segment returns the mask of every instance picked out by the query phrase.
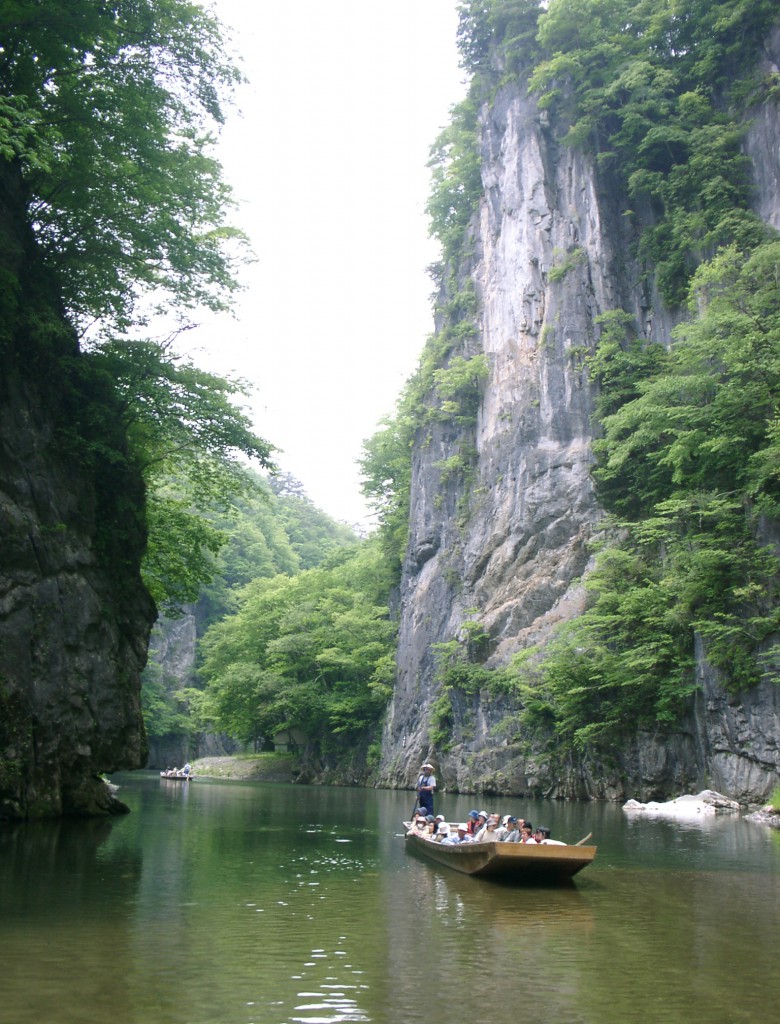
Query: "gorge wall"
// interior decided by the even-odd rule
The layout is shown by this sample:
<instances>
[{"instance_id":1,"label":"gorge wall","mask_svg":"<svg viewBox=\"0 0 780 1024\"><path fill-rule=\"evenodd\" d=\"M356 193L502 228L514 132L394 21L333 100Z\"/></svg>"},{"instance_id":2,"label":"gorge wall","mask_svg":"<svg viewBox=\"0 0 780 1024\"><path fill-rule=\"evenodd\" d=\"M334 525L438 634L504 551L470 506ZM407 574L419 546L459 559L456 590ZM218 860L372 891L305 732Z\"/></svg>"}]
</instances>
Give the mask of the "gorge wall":
<instances>
[{"instance_id":1,"label":"gorge wall","mask_svg":"<svg viewBox=\"0 0 780 1024\"><path fill-rule=\"evenodd\" d=\"M91 376L87 360L80 355L75 335L65 322L54 287L41 266L24 222L18 170L0 162L0 358L3 366L0 376L0 818L23 818L70 814L110 813L122 809L98 773L142 766L147 752L140 707L140 676L155 608L140 579L139 566L145 542L142 481L127 457L121 421L110 386Z\"/></svg>"},{"instance_id":2,"label":"gorge wall","mask_svg":"<svg viewBox=\"0 0 780 1024\"><path fill-rule=\"evenodd\" d=\"M504 664L512 654L544 638L555 624L578 614L585 599L580 580L589 568L590 544L603 517L591 483L593 393L582 362L597 337L596 316L619 307L631 313L642 337L668 345L675 320L633 259L636 217L628 216L625 199L585 156L560 144L546 116L520 84L505 85L481 111L483 198L471 226L474 255L468 272L476 288L480 321L472 354L485 352L489 370L476 428L439 427L414 449L410 536L401 581L397 686L384 731L381 776L385 785L411 784L424 758L434 761L443 786L451 790L572 797L661 798L709 786L747 802L762 800L777 783L780 766L780 687L769 681L738 697L728 695L699 649L697 655L698 693L678 727L628 738L609 765L584 760L553 776L516 735L500 727L510 707L507 700L483 695L455 709L452 743L445 754L430 746L429 734L437 686L432 645L457 638L468 620L478 620L492 638L488 665ZM744 149L752 161L756 211L775 227L780 226L780 127L776 103L751 111ZM465 515L462 491L442 474L442 464L465 443L477 449ZM780 60L780 36L772 37L765 58L776 74Z\"/></svg>"}]
</instances>

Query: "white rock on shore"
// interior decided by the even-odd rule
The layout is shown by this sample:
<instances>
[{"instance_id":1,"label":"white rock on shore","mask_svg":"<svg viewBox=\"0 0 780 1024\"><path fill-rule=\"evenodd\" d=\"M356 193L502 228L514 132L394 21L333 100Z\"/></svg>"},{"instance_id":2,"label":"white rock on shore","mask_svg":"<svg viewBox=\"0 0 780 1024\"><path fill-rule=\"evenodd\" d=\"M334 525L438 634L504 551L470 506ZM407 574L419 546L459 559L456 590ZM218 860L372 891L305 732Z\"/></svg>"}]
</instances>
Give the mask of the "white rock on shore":
<instances>
[{"instance_id":1,"label":"white rock on shore","mask_svg":"<svg viewBox=\"0 0 780 1024\"><path fill-rule=\"evenodd\" d=\"M741 809L738 803L712 790L705 790L696 795L684 795L668 802L661 803L655 802L641 803L632 799L623 804L623 811L631 813L642 813L648 815L681 819L715 815L724 812L737 812Z\"/></svg>"}]
</instances>

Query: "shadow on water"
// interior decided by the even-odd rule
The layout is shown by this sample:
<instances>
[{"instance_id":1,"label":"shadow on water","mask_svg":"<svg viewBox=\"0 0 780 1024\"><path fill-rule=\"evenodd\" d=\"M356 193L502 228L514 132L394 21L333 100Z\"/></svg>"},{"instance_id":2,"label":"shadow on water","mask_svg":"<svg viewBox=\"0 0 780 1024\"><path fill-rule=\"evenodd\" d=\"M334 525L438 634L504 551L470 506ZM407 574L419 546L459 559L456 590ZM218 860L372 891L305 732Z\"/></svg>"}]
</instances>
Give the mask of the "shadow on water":
<instances>
[{"instance_id":1,"label":"shadow on water","mask_svg":"<svg viewBox=\"0 0 780 1024\"><path fill-rule=\"evenodd\" d=\"M108 845L117 819L79 819L15 824L0 829L0 898L3 908L4 923L18 915L19 919L39 914L55 918L64 913L71 914L75 920L90 908L131 900L141 876L142 858L140 850Z\"/></svg>"},{"instance_id":2,"label":"shadow on water","mask_svg":"<svg viewBox=\"0 0 780 1024\"><path fill-rule=\"evenodd\" d=\"M119 821L113 819L27 823L3 828L0 834L0 953L0 1000L4 1019L19 1024L49 1020L76 1021L75 1006L84 1022L111 1020L117 1003L127 997L122 971L116 969L130 951L126 909L136 898L142 874L141 851L111 842Z\"/></svg>"}]
</instances>

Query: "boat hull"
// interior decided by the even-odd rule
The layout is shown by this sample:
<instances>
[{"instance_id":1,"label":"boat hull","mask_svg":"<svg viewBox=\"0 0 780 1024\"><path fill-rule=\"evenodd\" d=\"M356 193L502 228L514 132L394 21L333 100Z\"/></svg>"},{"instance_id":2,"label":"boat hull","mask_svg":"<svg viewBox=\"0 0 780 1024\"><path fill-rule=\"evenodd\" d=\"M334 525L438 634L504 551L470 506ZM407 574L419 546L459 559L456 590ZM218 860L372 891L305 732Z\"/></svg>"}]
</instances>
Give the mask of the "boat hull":
<instances>
[{"instance_id":1,"label":"boat hull","mask_svg":"<svg viewBox=\"0 0 780 1024\"><path fill-rule=\"evenodd\" d=\"M597 846L565 846L494 842L467 843L460 845L444 845L416 835L406 835L407 848L425 858L465 874L504 880L519 883L549 883L562 882L570 879L594 860Z\"/></svg>"}]
</instances>

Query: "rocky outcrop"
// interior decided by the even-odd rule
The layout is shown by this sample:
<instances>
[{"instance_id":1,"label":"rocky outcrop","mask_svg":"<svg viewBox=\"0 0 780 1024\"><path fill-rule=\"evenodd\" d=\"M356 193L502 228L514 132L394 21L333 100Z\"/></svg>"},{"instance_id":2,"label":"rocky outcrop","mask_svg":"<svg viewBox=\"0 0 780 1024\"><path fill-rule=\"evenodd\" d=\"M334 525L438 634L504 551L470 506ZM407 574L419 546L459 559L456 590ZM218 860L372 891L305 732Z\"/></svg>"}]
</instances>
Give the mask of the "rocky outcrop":
<instances>
[{"instance_id":1,"label":"rocky outcrop","mask_svg":"<svg viewBox=\"0 0 780 1024\"><path fill-rule=\"evenodd\" d=\"M686 794L669 801L642 803L632 799L623 804L623 811L631 815L638 815L684 820L713 817L725 813L734 813L740 811L740 804L712 790L705 790L695 795Z\"/></svg>"},{"instance_id":2,"label":"rocky outcrop","mask_svg":"<svg viewBox=\"0 0 780 1024\"><path fill-rule=\"evenodd\" d=\"M142 766L147 752L140 708L140 675L155 609L140 579L139 566L145 542L142 480L127 458L118 412L110 389L93 379L62 313L19 215L19 181L4 163L0 181L0 269L4 278L0 303L0 758L0 818L22 818L66 814L108 813L122 808L98 775L102 772Z\"/></svg>"},{"instance_id":3,"label":"rocky outcrop","mask_svg":"<svg viewBox=\"0 0 780 1024\"><path fill-rule=\"evenodd\" d=\"M464 623L475 618L490 635L488 665L504 664L513 653L545 637L554 625L579 614L584 602L580 581L589 568L589 545L603 518L591 483L592 391L582 362L593 349L599 314L618 307L630 312L641 335L667 345L675 320L633 259L637 211L628 217L623 197L587 157L559 143L545 115L519 84L501 88L481 116L484 199L472 227L474 256L468 271L478 296L478 339L473 351L486 354L490 370L475 430L428 432L414 450L410 537L402 578L397 686L385 727L381 779L388 785L411 784L423 757L434 758L444 785L453 790L577 797L658 798L711 785L741 800L761 800L776 783L780 762L780 692L771 682L739 697L728 696L699 652L700 693L679 729L630 738L610 763L549 764L501 725L512 708L503 700L478 696L453 711L452 745L444 756L429 746L429 734L437 691L432 645L457 639ZM754 120L745 147L756 169L756 208L773 224L780 220L780 155L777 148L777 108L767 105ZM466 444L476 453L464 512L464 484L443 478L441 464Z\"/></svg>"}]
</instances>

